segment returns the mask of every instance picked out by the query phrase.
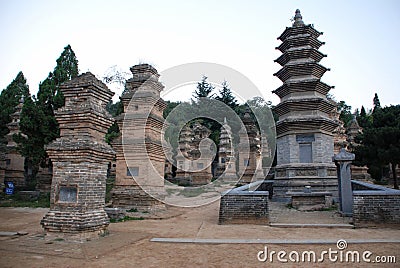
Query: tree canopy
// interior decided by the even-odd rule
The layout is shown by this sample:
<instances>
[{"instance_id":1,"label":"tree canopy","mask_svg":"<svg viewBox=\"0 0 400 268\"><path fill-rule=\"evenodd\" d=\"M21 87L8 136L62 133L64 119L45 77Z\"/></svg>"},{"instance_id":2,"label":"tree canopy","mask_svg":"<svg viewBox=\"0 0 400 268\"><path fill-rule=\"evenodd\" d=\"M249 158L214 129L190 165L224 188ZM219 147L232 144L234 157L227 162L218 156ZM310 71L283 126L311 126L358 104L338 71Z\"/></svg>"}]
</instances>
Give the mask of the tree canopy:
<instances>
[{"instance_id":1,"label":"tree canopy","mask_svg":"<svg viewBox=\"0 0 400 268\"><path fill-rule=\"evenodd\" d=\"M49 143L53 140L59 137L59 128L53 112L64 105L64 97L59 88L61 84L77 76L78 74L78 61L70 45L67 45L64 49L60 56L56 61L56 66L54 69L42 83L40 83L37 98L26 98L21 114L20 125L21 134L15 135L14 138L18 144L18 148L21 153L26 159L28 165L33 171L33 178L38 169L39 164L43 163L46 158L45 145Z\"/></svg>"},{"instance_id":2,"label":"tree canopy","mask_svg":"<svg viewBox=\"0 0 400 268\"><path fill-rule=\"evenodd\" d=\"M2 91L0 95L0 142L3 143L5 142L5 135L9 134L9 130L7 124L11 122L11 118L10 115L14 113L15 109L22 97L25 99L29 97L30 95L29 91L29 87L25 78L22 72L19 72L16 77L7 87L7 88Z\"/></svg>"},{"instance_id":3,"label":"tree canopy","mask_svg":"<svg viewBox=\"0 0 400 268\"><path fill-rule=\"evenodd\" d=\"M400 105L392 106L381 108L376 105L372 117L372 125L368 127L364 128L363 134L358 137L358 139L361 145L356 148L356 153L357 161L361 162L361 164L366 164L371 170L375 179L379 180L379 173L375 174L374 170L381 169L385 165L391 164L394 182L394 186L397 190L398 188L396 169L396 165L400 163Z\"/></svg>"}]
</instances>

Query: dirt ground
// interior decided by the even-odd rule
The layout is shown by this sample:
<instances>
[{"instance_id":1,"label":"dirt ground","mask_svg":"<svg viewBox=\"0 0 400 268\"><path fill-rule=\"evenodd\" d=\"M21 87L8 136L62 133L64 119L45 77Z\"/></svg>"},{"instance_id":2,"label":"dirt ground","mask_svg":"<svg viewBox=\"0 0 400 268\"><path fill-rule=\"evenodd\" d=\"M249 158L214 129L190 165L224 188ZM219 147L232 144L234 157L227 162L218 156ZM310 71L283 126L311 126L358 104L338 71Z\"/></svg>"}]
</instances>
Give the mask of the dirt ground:
<instances>
[{"instance_id":1,"label":"dirt ground","mask_svg":"<svg viewBox=\"0 0 400 268\"><path fill-rule=\"evenodd\" d=\"M330 248L337 250L336 244L270 244L266 245L262 243L248 244L239 243L231 244L222 242L218 243L172 243L150 242L151 238L186 238L209 239L292 239L301 240L324 239L336 241L340 239L353 240L379 239L397 241L390 243L348 244L347 250L363 252L368 250L373 253L371 260L375 256L396 256L397 263L386 264L385 267L400 267L400 230L387 228L350 229L330 228L279 228L266 226L246 225L218 225L218 202L204 207L187 209L170 209L171 217L164 219L138 220L119 223L112 223L109 227L110 234L105 237L83 243L69 242L58 239L54 240L44 238L44 233L40 226L39 222L48 209L16 208L0 208L0 232L29 232L25 235L6 235L0 236L0 267L277 267L316 266L323 267L339 265L345 267L370 267L374 264L362 262L358 263L331 262L326 257L322 263L296 263L292 261L285 263L280 262L275 258L272 263L268 259L265 263L258 261L257 254L267 246L269 251L301 252L310 251L321 252ZM375 263L376 268L383 266Z\"/></svg>"}]
</instances>

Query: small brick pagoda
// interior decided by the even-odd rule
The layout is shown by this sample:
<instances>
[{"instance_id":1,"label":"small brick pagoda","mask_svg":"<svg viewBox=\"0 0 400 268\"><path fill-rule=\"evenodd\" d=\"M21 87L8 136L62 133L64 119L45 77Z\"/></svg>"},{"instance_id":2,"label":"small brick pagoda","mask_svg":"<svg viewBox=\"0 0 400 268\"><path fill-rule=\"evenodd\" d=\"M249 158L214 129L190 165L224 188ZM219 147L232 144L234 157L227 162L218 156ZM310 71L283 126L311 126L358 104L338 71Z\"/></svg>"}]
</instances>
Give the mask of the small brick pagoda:
<instances>
[{"instance_id":1,"label":"small brick pagoda","mask_svg":"<svg viewBox=\"0 0 400 268\"><path fill-rule=\"evenodd\" d=\"M244 115L242 119L243 127L239 131L239 136L240 142L238 146L238 156L239 160L238 167L239 169L238 174L240 178L239 184L246 184L251 182L255 180L263 179L262 161L261 154L261 138L260 133L256 124L251 117L249 108L247 108Z\"/></svg>"},{"instance_id":2,"label":"small brick pagoda","mask_svg":"<svg viewBox=\"0 0 400 268\"><path fill-rule=\"evenodd\" d=\"M185 184L190 182L191 178L191 161L190 154L191 148L190 144L191 144L193 138L193 134L190 127L187 123L181 130L179 134L178 149L178 154L175 156L177 168L175 177L178 184Z\"/></svg>"},{"instance_id":3,"label":"small brick pagoda","mask_svg":"<svg viewBox=\"0 0 400 268\"><path fill-rule=\"evenodd\" d=\"M44 217L41 222L42 227L46 230L48 235L57 234L55 236L68 234L79 240L96 237L104 233L109 223L108 217L104 209L105 203L107 168L114 156L114 151L105 141L105 134L113 122L112 116L105 109L106 105L111 99L114 93L109 90L106 85L89 72L87 72L61 85L60 89L65 97L65 106L54 112L60 128L60 137L47 146L47 152L53 164L53 176L51 188L50 210Z\"/></svg>"},{"instance_id":4,"label":"small brick pagoda","mask_svg":"<svg viewBox=\"0 0 400 268\"><path fill-rule=\"evenodd\" d=\"M12 181L15 187L22 187L26 186L26 182L24 172L25 172L24 163L25 159L17 150L17 144L13 139L13 135L20 133L19 123L24 100L25 99L21 98L18 104L15 108L15 112L11 116L11 122L7 124L10 132L6 136L7 141L6 150L6 164L4 177L4 181Z\"/></svg>"},{"instance_id":5,"label":"small brick pagoda","mask_svg":"<svg viewBox=\"0 0 400 268\"><path fill-rule=\"evenodd\" d=\"M277 162L274 186L274 196L285 198L288 191L303 191L305 186L311 186L313 190L332 192L334 197L338 197L338 185L336 168L332 161L334 151L333 132L338 125L337 121L331 118L331 114L335 108L335 103L327 99L327 94L332 87L320 81L323 75L328 69L318 63L326 56L317 50L323 43L317 39L322 33L317 31L313 26L304 24L300 11L296 10L292 27L287 27L278 38L282 43L278 48L283 54L275 61L283 67L275 74L284 84L272 92L280 97L281 101L274 109L275 113L279 116L279 120L276 124L277 136Z\"/></svg>"},{"instance_id":6,"label":"small brick pagoda","mask_svg":"<svg viewBox=\"0 0 400 268\"><path fill-rule=\"evenodd\" d=\"M218 157L217 176L224 180L224 179L235 180L237 179L236 168L236 160L234 148L232 141L233 137L231 128L224 117L224 123L221 128L220 132L219 147Z\"/></svg>"},{"instance_id":7,"label":"small brick pagoda","mask_svg":"<svg viewBox=\"0 0 400 268\"><path fill-rule=\"evenodd\" d=\"M210 145L208 142L202 142L207 140L211 132L208 128L202 125L198 122L195 122L191 128L187 125L184 126L181 131L179 137L179 147L180 153L175 157L177 165L175 180L180 185L196 186L205 185L211 182L212 176L211 164Z\"/></svg>"},{"instance_id":8,"label":"small brick pagoda","mask_svg":"<svg viewBox=\"0 0 400 268\"><path fill-rule=\"evenodd\" d=\"M162 146L163 111L166 106L165 102L160 98L160 93L164 88L162 84L158 81L159 75L156 69L148 64L139 64L130 68L133 77L126 81L125 89L121 97L121 101L124 107L124 113L117 117L117 123L122 134L111 143L116 152L116 177L115 184L112 191L112 202L114 207L129 209L136 209L140 211L151 211L165 209L165 205L161 202L165 199L164 181L165 155Z\"/></svg>"}]
</instances>

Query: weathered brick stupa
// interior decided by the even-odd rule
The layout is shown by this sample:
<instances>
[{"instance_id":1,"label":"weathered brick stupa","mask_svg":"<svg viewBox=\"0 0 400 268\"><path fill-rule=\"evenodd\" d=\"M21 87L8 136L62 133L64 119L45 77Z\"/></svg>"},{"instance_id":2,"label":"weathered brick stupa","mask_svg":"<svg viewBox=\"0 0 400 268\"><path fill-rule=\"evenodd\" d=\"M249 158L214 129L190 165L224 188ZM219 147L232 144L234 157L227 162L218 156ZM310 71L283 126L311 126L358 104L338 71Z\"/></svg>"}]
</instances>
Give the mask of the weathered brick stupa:
<instances>
[{"instance_id":1,"label":"weathered brick stupa","mask_svg":"<svg viewBox=\"0 0 400 268\"><path fill-rule=\"evenodd\" d=\"M220 130L219 150L218 155L217 177L223 180L236 181L238 177L236 171L236 161L234 147L232 143L233 136L232 133L231 128L228 124L225 117L224 122Z\"/></svg>"},{"instance_id":2,"label":"weathered brick stupa","mask_svg":"<svg viewBox=\"0 0 400 268\"><path fill-rule=\"evenodd\" d=\"M166 106L165 102L160 98L160 93L163 89L163 85L158 81L159 75L156 69L148 64L139 64L130 68L133 77L126 81L125 89L121 97L124 108L124 113L117 117L117 122L122 135L113 141L112 145L116 152L116 178L114 187L112 191L112 202L114 207L129 209L136 209L140 211L152 211L161 209L165 209L165 205L161 202L165 197L164 182L165 155L162 146L162 128L164 121L162 114Z\"/></svg>"},{"instance_id":3,"label":"weathered brick stupa","mask_svg":"<svg viewBox=\"0 0 400 268\"><path fill-rule=\"evenodd\" d=\"M13 182L15 187L22 187L26 186L25 173L24 163L25 159L17 150L17 145L13 138L13 135L20 133L19 123L24 100L25 99L21 98L18 104L15 108L15 112L11 116L11 122L7 124L10 132L6 136L7 141L6 150L6 165L5 176L4 181L9 181Z\"/></svg>"},{"instance_id":4,"label":"weathered brick stupa","mask_svg":"<svg viewBox=\"0 0 400 268\"><path fill-rule=\"evenodd\" d=\"M260 133L256 124L251 117L249 108L247 108L244 115L242 119L243 125L239 132L239 136L240 142L238 146L238 155L239 161L238 166L240 179L238 183L243 185L253 182L251 181L259 180L264 178L263 173L262 167L261 146L261 138Z\"/></svg>"},{"instance_id":5,"label":"weathered brick stupa","mask_svg":"<svg viewBox=\"0 0 400 268\"><path fill-rule=\"evenodd\" d=\"M272 92L279 96L281 100L274 110L280 118L276 125L277 135L277 162L274 187L274 197L286 197L286 191L302 191L305 186L311 186L313 190L333 192L333 196L337 197L338 188L336 169L332 161L334 149L333 132L338 125L337 121L330 117L335 108L335 104L326 97L332 87L319 80L328 69L318 63L325 55L318 51L319 47L325 44L317 39L323 33L317 31L313 26L304 24L300 11L296 10L292 27L287 27L278 38L282 43L278 48L283 54L275 61L283 67L275 74L284 84Z\"/></svg>"},{"instance_id":6,"label":"weathered brick stupa","mask_svg":"<svg viewBox=\"0 0 400 268\"><path fill-rule=\"evenodd\" d=\"M113 120L111 116L105 109L106 105L111 99L114 93L110 91L107 87L92 74L87 72L61 85L60 89L65 97L65 106L54 112L60 128L60 137L47 146L47 152L53 164L53 176L51 188L50 210L40 222L49 235L55 232L68 233L81 240L102 235L110 222L104 209L105 201L107 168L114 156L114 151L105 141L105 135Z\"/></svg>"},{"instance_id":7,"label":"weathered brick stupa","mask_svg":"<svg viewBox=\"0 0 400 268\"><path fill-rule=\"evenodd\" d=\"M178 185L189 186L197 186L206 185L212 181L212 173L210 160L212 157L212 153L210 150L210 143L205 142L211 133L209 129L198 122L195 122L191 128L187 125L184 126L181 131L179 137L179 147L180 153L176 157L177 167L175 181Z\"/></svg>"}]
</instances>

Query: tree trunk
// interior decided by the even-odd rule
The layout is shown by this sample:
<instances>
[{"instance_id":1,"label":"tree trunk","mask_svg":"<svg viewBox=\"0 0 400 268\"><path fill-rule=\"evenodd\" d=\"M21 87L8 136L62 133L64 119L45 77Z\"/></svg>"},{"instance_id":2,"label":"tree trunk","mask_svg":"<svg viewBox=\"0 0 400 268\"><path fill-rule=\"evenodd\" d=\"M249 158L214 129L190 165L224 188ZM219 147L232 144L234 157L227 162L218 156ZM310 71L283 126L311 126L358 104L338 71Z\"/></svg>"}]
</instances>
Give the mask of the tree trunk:
<instances>
[{"instance_id":1,"label":"tree trunk","mask_svg":"<svg viewBox=\"0 0 400 268\"><path fill-rule=\"evenodd\" d=\"M397 180L396 168L396 164L395 163L391 163L392 168L393 180L394 185L394 189L399 189L399 186Z\"/></svg>"}]
</instances>

